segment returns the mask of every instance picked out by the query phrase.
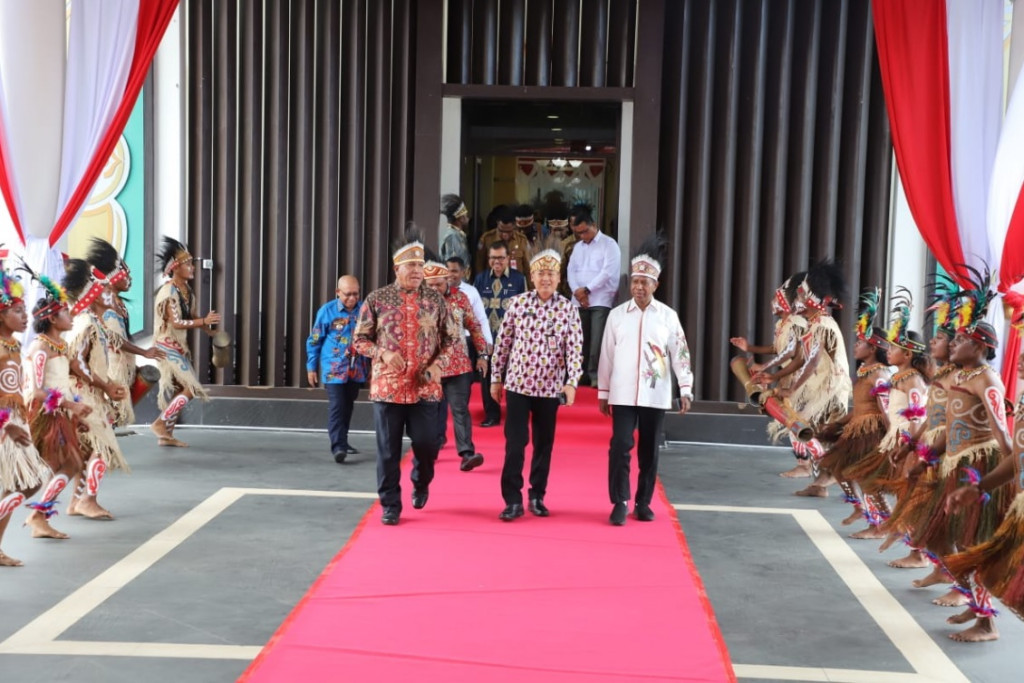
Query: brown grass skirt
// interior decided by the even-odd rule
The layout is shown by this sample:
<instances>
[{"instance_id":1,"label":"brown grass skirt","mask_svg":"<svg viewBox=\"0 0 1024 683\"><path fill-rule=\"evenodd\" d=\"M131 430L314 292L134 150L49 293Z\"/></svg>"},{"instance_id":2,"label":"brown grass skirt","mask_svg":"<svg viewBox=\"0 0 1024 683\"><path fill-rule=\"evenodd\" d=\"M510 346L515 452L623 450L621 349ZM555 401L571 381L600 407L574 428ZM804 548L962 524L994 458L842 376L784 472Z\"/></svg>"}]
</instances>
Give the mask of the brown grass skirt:
<instances>
[{"instance_id":1,"label":"brown grass skirt","mask_svg":"<svg viewBox=\"0 0 1024 683\"><path fill-rule=\"evenodd\" d=\"M849 470L856 467L862 460L876 450L886 430L883 416L879 414L860 418L853 418L843 426L835 441L822 460L821 466L839 480L850 480ZM831 436L834 432L828 426L825 431L825 436Z\"/></svg>"},{"instance_id":2,"label":"brown grass skirt","mask_svg":"<svg viewBox=\"0 0 1024 683\"><path fill-rule=\"evenodd\" d=\"M977 571L976 579L1019 618L1024 619L1024 493L1018 493L1009 512L990 540L973 546L964 551L944 558L947 568L957 578L966 579L972 572Z\"/></svg>"},{"instance_id":3,"label":"brown grass skirt","mask_svg":"<svg viewBox=\"0 0 1024 683\"><path fill-rule=\"evenodd\" d=\"M34 400L30 407L29 414L31 418L31 432L34 444L41 456L55 473L62 469L66 472L79 472L84 464L78 438L79 422L64 409L60 409L48 415L42 408L42 403Z\"/></svg>"}]
</instances>

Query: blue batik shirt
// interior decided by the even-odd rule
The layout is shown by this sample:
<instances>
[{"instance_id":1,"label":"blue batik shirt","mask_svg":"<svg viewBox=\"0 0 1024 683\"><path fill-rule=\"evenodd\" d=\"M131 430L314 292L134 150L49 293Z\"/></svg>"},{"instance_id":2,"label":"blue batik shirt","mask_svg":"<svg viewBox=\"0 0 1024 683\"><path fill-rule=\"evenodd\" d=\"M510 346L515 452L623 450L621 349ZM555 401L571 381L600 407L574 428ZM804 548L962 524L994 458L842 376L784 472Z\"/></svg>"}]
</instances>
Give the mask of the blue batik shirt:
<instances>
[{"instance_id":1,"label":"blue batik shirt","mask_svg":"<svg viewBox=\"0 0 1024 683\"><path fill-rule=\"evenodd\" d=\"M351 311L346 310L337 298L323 305L317 313L306 344L307 356L307 371L319 371L321 384L329 384L353 382L363 383L367 380L369 359L358 354L352 347L353 334L363 302L359 301Z\"/></svg>"}]
</instances>

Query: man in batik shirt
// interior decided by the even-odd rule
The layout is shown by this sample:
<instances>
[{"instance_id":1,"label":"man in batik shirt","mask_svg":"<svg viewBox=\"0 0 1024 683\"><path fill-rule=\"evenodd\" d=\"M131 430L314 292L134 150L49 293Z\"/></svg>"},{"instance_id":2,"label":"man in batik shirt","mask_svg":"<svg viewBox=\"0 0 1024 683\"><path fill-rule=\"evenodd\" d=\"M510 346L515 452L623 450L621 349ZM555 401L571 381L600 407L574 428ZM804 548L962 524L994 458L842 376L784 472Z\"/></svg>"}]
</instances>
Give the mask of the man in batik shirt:
<instances>
[{"instance_id":1,"label":"man in batik shirt","mask_svg":"<svg viewBox=\"0 0 1024 683\"><path fill-rule=\"evenodd\" d=\"M383 509L382 524L398 525L402 505L400 479L403 434L407 432L412 442L413 457L411 477L413 488L412 502L415 509L422 509L427 501L438 451L436 428L437 404L442 397L441 376L438 360L441 353L452 341L446 330L447 307L442 297L424 284L424 247L420 241L411 241L395 252L393 259L396 282L370 293L364 302L355 330L355 350L373 360L369 399L374 402L374 413L377 436L377 474L378 492Z\"/></svg>"},{"instance_id":2,"label":"man in batik shirt","mask_svg":"<svg viewBox=\"0 0 1024 683\"><path fill-rule=\"evenodd\" d=\"M550 513L544 502L547 486L558 409L561 401L571 406L582 369L582 332L579 314L570 301L556 292L559 281L560 255L550 248L539 253L531 260L530 271L534 289L511 300L496 338L492 369L491 394L499 402L504 392L507 397L505 430L506 450L501 482L502 494L506 506L499 516L503 521L511 521L523 515L522 495L525 448L529 440L532 413L533 453L530 472L529 508L535 516L546 517Z\"/></svg>"}]
</instances>

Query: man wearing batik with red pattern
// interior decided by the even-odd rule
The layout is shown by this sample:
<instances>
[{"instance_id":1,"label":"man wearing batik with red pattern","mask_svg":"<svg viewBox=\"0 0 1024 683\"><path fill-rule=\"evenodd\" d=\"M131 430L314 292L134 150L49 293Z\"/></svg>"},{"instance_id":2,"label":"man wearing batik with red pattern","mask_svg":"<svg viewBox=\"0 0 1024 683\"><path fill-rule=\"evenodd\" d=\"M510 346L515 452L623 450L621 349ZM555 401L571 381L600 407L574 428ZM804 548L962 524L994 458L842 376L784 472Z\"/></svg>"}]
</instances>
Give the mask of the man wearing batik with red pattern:
<instances>
[{"instance_id":1,"label":"man wearing batik with red pattern","mask_svg":"<svg viewBox=\"0 0 1024 683\"><path fill-rule=\"evenodd\" d=\"M572 406L582 369L582 331L579 313L569 300L556 292L560 277L560 253L547 248L534 256L530 263L530 276L535 289L513 298L504 316L496 339L492 367L491 393L498 402L507 388L507 400L505 430L506 452L501 481L502 493L506 506L499 516L503 521L511 521L523 515L522 495L525 448L530 438L530 419L532 414L533 453L530 472L529 508L535 516L546 517L550 513L544 502L547 486L559 402Z\"/></svg>"},{"instance_id":2,"label":"man wearing batik with red pattern","mask_svg":"<svg viewBox=\"0 0 1024 683\"><path fill-rule=\"evenodd\" d=\"M441 354L453 341L446 329L447 307L443 298L424 284L424 246L419 240L410 240L395 252L393 259L396 282L370 293L365 300L355 329L353 346L357 352L372 359L372 376L369 395L374 404L374 413L377 436L377 474L378 492L383 509L382 524L398 525L402 505L400 479L403 434L407 432L412 442L413 457L411 477L413 488L412 502L415 509L422 509L427 501L438 451L436 420L439 401L442 397L441 376L438 360Z\"/></svg>"}]
</instances>

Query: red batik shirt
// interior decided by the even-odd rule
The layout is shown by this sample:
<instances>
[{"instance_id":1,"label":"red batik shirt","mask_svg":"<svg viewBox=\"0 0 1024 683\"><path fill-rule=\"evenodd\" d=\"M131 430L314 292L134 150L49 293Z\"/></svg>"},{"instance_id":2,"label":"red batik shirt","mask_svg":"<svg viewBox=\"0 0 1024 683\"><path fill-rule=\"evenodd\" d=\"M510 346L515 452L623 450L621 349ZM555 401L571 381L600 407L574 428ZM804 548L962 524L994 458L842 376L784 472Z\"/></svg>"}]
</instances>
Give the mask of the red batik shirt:
<instances>
[{"instance_id":1,"label":"red batik shirt","mask_svg":"<svg viewBox=\"0 0 1024 683\"><path fill-rule=\"evenodd\" d=\"M451 377L472 372L473 367L469 357L467 344L463 329L467 330L478 354L487 354L487 344L479 321L473 313L472 306L467 296L451 286L445 300L447 304L450 328L448 333L456 341L443 353L439 362L443 377Z\"/></svg>"},{"instance_id":2,"label":"red batik shirt","mask_svg":"<svg viewBox=\"0 0 1024 683\"><path fill-rule=\"evenodd\" d=\"M513 297L504 315L495 343L492 361L492 383L503 383L506 390L532 397L557 397L565 385L576 386L582 373L582 329L579 313L570 301L555 293L546 303L533 291Z\"/></svg>"},{"instance_id":3,"label":"red batik shirt","mask_svg":"<svg viewBox=\"0 0 1024 683\"><path fill-rule=\"evenodd\" d=\"M355 330L353 346L357 352L372 359L372 375L370 385L370 400L389 403L412 404L422 400L439 401L442 396L441 381L426 382L424 372L453 341L446 330L447 306L442 296L423 284L416 290L406 291L394 283L369 294L363 304ZM388 366L382 358L384 351L398 352L406 362L403 371L397 371Z\"/></svg>"}]
</instances>

